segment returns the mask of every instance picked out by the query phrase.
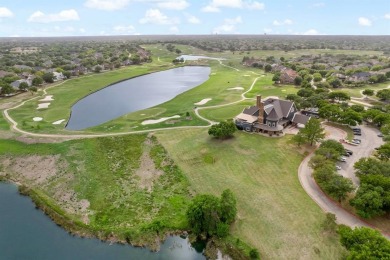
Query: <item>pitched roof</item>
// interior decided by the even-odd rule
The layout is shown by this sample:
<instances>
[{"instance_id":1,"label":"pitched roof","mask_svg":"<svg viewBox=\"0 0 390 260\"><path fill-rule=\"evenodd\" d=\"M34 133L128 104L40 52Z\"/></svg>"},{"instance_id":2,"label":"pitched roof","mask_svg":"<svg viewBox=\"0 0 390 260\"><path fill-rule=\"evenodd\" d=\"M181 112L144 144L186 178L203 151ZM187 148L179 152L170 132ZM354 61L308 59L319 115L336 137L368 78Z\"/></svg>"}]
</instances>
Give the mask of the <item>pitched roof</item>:
<instances>
[{"instance_id":1,"label":"pitched roof","mask_svg":"<svg viewBox=\"0 0 390 260\"><path fill-rule=\"evenodd\" d=\"M270 112L267 117L267 120L277 121L281 118L280 117L277 113L274 107Z\"/></svg>"},{"instance_id":2,"label":"pitched roof","mask_svg":"<svg viewBox=\"0 0 390 260\"><path fill-rule=\"evenodd\" d=\"M242 113L240 114L237 116L236 115L236 119L244 120L248 122L248 123L252 123L254 122L258 119L257 117Z\"/></svg>"},{"instance_id":3,"label":"pitched roof","mask_svg":"<svg viewBox=\"0 0 390 260\"><path fill-rule=\"evenodd\" d=\"M282 100L273 98L269 98L264 101L265 106L265 110L268 115L274 107L274 110L275 108L277 115L280 117L278 118L287 117L290 111L292 106L293 106L293 102L286 100Z\"/></svg>"},{"instance_id":4,"label":"pitched roof","mask_svg":"<svg viewBox=\"0 0 390 260\"><path fill-rule=\"evenodd\" d=\"M304 124L305 125L308 121L310 118L310 117L305 115L296 113L293 118L292 121L294 123L300 124Z\"/></svg>"},{"instance_id":5,"label":"pitched roof","mask_svg":"<svg viewBox=\"0 0 390 260\"><path fill-rule=\"evenodd\" d=\"M242 113L245 114L250 115L254 115L257 111L258 113L259 108L256 106L251 106L251 107L244 109Z\"/></svg>"}]
</instances>

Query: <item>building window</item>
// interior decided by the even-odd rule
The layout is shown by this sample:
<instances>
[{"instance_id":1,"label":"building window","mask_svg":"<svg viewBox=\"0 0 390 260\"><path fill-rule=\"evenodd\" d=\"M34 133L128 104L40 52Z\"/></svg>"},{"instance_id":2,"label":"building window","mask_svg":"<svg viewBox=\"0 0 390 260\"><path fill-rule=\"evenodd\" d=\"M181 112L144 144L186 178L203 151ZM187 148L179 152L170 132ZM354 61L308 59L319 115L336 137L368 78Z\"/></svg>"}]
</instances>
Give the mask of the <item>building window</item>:
<instances>
[{"instance_id":1,"label":"building window","mask_svg":"<svg viewBox=\"0 0 390 260\"><path fill-rule=\"evenodd\" d=\"M276 123L274 121L272 124L272 127L275 127L276 125Z\"/></svg>"}]
</instances>

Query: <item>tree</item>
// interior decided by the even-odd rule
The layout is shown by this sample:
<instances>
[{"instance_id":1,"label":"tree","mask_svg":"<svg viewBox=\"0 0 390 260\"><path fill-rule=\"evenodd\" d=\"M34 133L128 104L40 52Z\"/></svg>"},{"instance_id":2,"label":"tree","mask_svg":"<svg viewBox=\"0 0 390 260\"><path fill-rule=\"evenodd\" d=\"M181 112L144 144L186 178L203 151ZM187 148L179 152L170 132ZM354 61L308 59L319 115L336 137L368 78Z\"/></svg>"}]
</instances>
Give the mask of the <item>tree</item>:
<instances>
[{"instance_id":1,"label":"tree","mask_svg":"<svg viewBox=\"0 0 390 260\"><path fill-rule=\"evenodd\" d=\"M350 96L345 92L339 91L335 91L330 93L329 92L328 98L329 96L329 99L341 101L345 101L350 100Z\"/></svg>"},{"instance_id":2,"label":"tree","mask_svg":"<svg viewBox=\"0 0 390 260\"><path fill-rule=\"evenodd\" d=\"M264 71L266 72L270 72L272 70L272 66L269 64L268 64L264 67Z\"/></svg>"},{"instance_id":3,"label":"tree","mask_svg":"<svg viewBox=\"0 0 390 260\"><path fill-rule=\"evenodd\" d=\"M361 93L364 95L369 96L373 96L374 95L374 91L371 89L366 89Z\"/></svg>"},{"instance_id":4,"label":"tree","mask_svg":"<svg viewBox=\"0 0 390 260\"><path fill-rule=\"evenodd\" d=\"M333 104L326 104L328 105L321 106L318 111L320 116L323 118L328 119L328 120L337 122L340 119L342 112L341 108L337 105Z\"/></svg>"},{"instance_id":5,"label":"tree","mask_svg":"<svg viewBox=\"0 0 390 260\"><path fill-rule=\"evenodd\" d=\"M374 117L372 121L378 126L380 127L385 124L388 123L390 123L390 114L384 113L382 112L380 113L376 116Z\"/></svg>"},{"instance_id":6,"label":"tree","mask_svg":"<svg viewBox=\"0 0 390 260\"><path fill-rule=\"evenodd\" d=\"M353 126L357 125L358 124L362 123L362 117L361 113L355 111L351 109L347 109L346 111L341 114L341 119L342 123L347 124Z\"/></svg>"},{"instance_id":7,"label":"tree","mask_svg":"<svg viewBox=\"0 0 390 260\"><path fill-rule=\"evenodd\" d=\"M313 77L314 82L320 82L322 79L322 75L319 73L315 73L314 72Z\"/></svg>"},{"instance_id":8,"label":"tree","mask_svg":"<svg viewBox=\"0 0 390 260\"><path fill-rule=\"evenodd\" d=\"M301 88L297 93L298 96L303 97L309 97L314 94L314 91L312 89L308 88Z\"/></svg>"},{"instance_id":9,"label":"tree","mask_svg":"<svg viewBox=\"0 0 390 260\"><path fill-rule=\"evenodd\" d=\"M306 140L304 136L300 133L298 133L292 137L292 141L299 147L303 144L304 144Z\"/></svg>"},{"instance_id":10,"label":"tree","mask_svg":"<svg viewBox=\"0 0 390 260\"><path fill-rule=\"evenodd\" d=\"M312 145L316 142L320 141L321 140L325 137L325 134L324 129L323 129L319 120L314 118L310 118L310 119L306 124L304 128L300 130L300 132L307 141L311 143L309 144Z\"/></svg>"},{"instance_id":11,"label":"tree","mask_svg":"<svg viewBox=\"0 0 390 260\"><path fill-rule=\"evenodd\" d=\"M188 208L186 214L189 225L193 232L198 235L203 234L210 236L216 235L220 237L228 236L230 225L235 219L237 211L236 204L236 200L233 194L230 190L224 190L220 199L212 195L206 195L204 194L195 196Z\"/></svg>"},{"instance_id":12,"label":"tree","mask_svg":"<svg viewBox=\"0 0 390 260\"><path fill-rule=\"evenodd\" d=\"M48 73L43 74L42 79L47 83L53 83L54 81L54 74L52 72L48 72Z\"/></svg>"},{"instance_id":13,"label":"tree","mask_svg":"<svg viewBox=\"0 0 390 260\"><path fill-rule=\"evenodd\" d=\"M381 89L383 90L379 90L376 95L376 96L382 100L387 101L385 100L390 100L390 89Z\"/></svg>"},{"instance_id":14,"label":"tree","mask_svg":"<svg viewBox=\"0 0 390 260\"><path fill-rule=\"evenodd\" d=\"M94 72L96 73L100 73L102 69L102 67L98 65L96 67L95 65Z\"/></svg>"},{"instance_id":15,"label":"tree","mask_svg":"<svg viewBox=\"0 0 390 260\"><path fill-rule=\"evenodd\" d=\"M1 87L1 93L2 95L6 95L10 94L14 92L14 89L8 84L3 84Z\"/></svg>"},{"instance_id":16,"label":"tree","mask_svg":"<svg viewBox=\"0 0 390 260\"><path fill-rule=\"evenodd\" d=\"M328 78L327 81L333 88L337 88L341 86L341 82L338 78L331 76L333 77Z\"/></svg>"},{"instance_id":17,"label":"tree","mask_svg":"<svg viewBox=\"0 0 390 260\"><path fill-rule=\"evenodd\" d=\"M349 203L356 208L358 215L364 218L370 218L384 214L383 208L384 204L383 199L384 191L382 187L376 187L363 183L359 188L357 192L355 197Z\"/></svg>"},{"instance_id":18,"label":"tree","mask_svg":"<svg viewBox=\"0 0 390 260\"><path fill-rule=\"evenodd\" d=\"M19 85L19 89L22 90L27 90L29 86L28 85L26 82L21 82Z\"/></svg>"},{"instance_id":19,"label":"tree","mask_svg":"<svg viewBox=\"0 0 390 260\"><path fill-rule=\"evenodd\" d=\"M357 259L390 259L390 242L377 231L369 228L363 227L358 227L352 230L350 227L345 226L341 226L338 231L340 238L341 243L346 249L350 251L350 255L346 258L350 260Z\"/></svg>"},{"instance_id":20,"label":"tree","mask_svg":"<svg viewBox=\"0 0 390 260\"><path fill-rule=\"evenodd\" d=\"M272 81L276 82L280 81L280 72L276 72L273 77L272 80Z\"/></svg>"},{"instance_id":21,"label":"tree","mask_svg":"<svg viewBox=\"0 0 390 260\"><path fill-rule=\"evenodd\" d=\"M316 154L320 154L324 156L328 159L331 159L336 160L343 154L345 150L343 145L337 141L335 140L330 139L322 142L319 149L317 150Z\"/></svg>"},{"instance_id":22,"label":"tree","mask_svg":"<svg viewBox=\"0 0 390 260\"><path fill-rule=\"evenodd\" d=\"M42 84L43 84L43 79L41 77L37 76L32 80L32 85L34 86L38 86Z\"/></svg>"},{"instance_id":23,"label":"tree","mask_svg":"<svg viewBox=\"0 0 390 260\"><path fill-rule=\"evenodd\" d=\"M383 161L387 161L390 160L390 144L389 142L380 146L377 151L376 156L379 159Z\"/></svg>"},{"instance_id":24,"label":"tree","mask_svg":"<svg viewBox=\"0 0 390 260\"><path fill-rule=\"evenodd\" d=\"M298 86L301 85L301 84L303 80L301 76L296 76L298 77L295 77L294 81L294 85Z\"/></svg>"},{"instance_id":25,"label":"tree","mask_svg":"<svg viewBox=\"0 0 390 260\"><path fill-rule=\"evenodd\" d=\"M194 233L198 235L204 233L209 236L216 234L217 226L220 222L219 215L220 217L220 201L216 196L203 194L195 196L192 202L187 210L187 217L189 225Z\"/></svg>"},{"instance_id":26,"label":"tree","mask_svg":"<svg viewBox=\"0 0 390 260\"><path fill-rule=\"evenodd\" d=\"M325 189L328 194L335 198L340 202L346 198L348 193L353 191L354 187L351 180L349 178L345 178L339 175L333 174L332 177L329 182L325 184Z\"/></svg>"},{"instance_id":27,"label":"tree","mask_svg":"<svg viewBox=\"0 0 390 260\"><path fill-rule=\"evenodd\" d=\"M233 121L230 120L230 121L221 122L218 124L213 125L209 128L208 133L208 134L220 139L225 139L223 138L231 137L237 129Z\"/></svg>"},{"instance_id":28,"label":"tree","mask_svg":"<svg viewBox=\"0 0 390 260\"><path fill-rule=\"evenodd\" d=\"M227 189L222 192L220 203L221 221L225 223L230 224L234 221L237 213L236 200L233 193L232 193L230 189Z\"/></svg>"}]
</instances>

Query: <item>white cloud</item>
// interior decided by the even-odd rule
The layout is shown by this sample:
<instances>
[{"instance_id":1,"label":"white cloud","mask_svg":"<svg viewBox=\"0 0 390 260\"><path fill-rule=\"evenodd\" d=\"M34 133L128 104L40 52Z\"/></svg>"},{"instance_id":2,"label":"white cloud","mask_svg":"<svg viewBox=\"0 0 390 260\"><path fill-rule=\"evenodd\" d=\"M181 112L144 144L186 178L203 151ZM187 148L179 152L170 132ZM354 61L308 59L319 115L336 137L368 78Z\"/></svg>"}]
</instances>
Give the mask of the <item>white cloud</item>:
<instances>
[{"instance_id":1,"label":"white cloud","mask_svg":"<svg viewBox=\"0 0 390 260\"><path fill-rule=\"evenodd\" d=\"M0 18L9 18L14 16L13 12L7 8L5 7L0 7Z\"/></svg>"},{"instance_id":2,"label":"white cloud","mask_svg":"<svg viewBox=\"0 0 390 260\"><path fill-rule=\"evenodd\" d=\"M64 10L54 14L46 14L40 11L36 11L28 18L28 22L47 23L56 22L71 21L75 21L80 20L79 16L76 10L72 9L68 9L70 10Z\"/></svg>"},{"instance_id":3,"label":"white cloud","mask_svg":"<svg viewBox=\"0 0 390 260\"><path fill-rule=\"evenodd\" d=\"M317 30L313 29L311 29L303 33L303 35L320 35L320 34Z\"/></svg>"},{"instance_id":4,"label":"white cloud","mask_svg":"<svg viewBox=\"0 0 390 260\"><path fill-rule=\"evenodd\" d=\"M385 20L386 19L390 19L390 13L388 13L384 15Z\"/></svg>"},{"instance_id":5,"label":"white cloud","mask_svg":"<svg viewBox=\"0 0 390 260\"><path fill-rule=\"evenodd\" d=\"M359 17L358 20L359 25L364 26L370 26L372 25L372 21L367 18L363 17Z\"/></svg>"},{"instance_id":6,"label":"white cloud","mask_svg":"<svg viewBox=\"0 0 390 260\"><path fill-rule=\"evenodd\" d=\"M83 28L80 28L79 31L81 33L85 33L87 31Z\"/></svg>"},{"instance_id":7,"label":"white cloud","mask_svg":"<svg viewBox=\"0 0 390 260\"><path fill-rule=\"evenodd\" d=\"M142 24L146 24L149 23L153 24L166 25L178 24L179 22L180 21L176 18L170 18L165 15L162 13L157 9L150 9L146 11L145 16L141 19L138 21Z\"/></svg>"},{"instance_id":8,"label":"white cloud","mask_svg":"<svg viewBox=\"0 0 390 260\"><path fill-rule=\"evenodd\" d=\"M129 4L130 0L87 0L84 4L85 6L89 8L103 10L110 11L123 9L125 7Z\"/></svg>"},{"instance_id":9,"label":"white cloud","mask_svg":"<svg viewBox=\"0 0 390 260\"><path fill-rule=\"evenodd\" d=\"M293 21L289 19L285 19L284 21L280 21L276 20L273 21L273 25L278 26L286 25L290 25L294 22Z\"/></svg>"},{"instance_id":10,"label":"white cloud","mask_svg":"<svg viewBox=\"0 0 390 260\"><path fill-rule=\"evenodd\" d=\"M113 31L119 34L125 34L134 33L135 29L134 26L131 25L127 26L118 25L113 28Z\"/></svg>"},{"instance_id":11,"label":"white cloud","mask_svg":"<svg viewBox=\"0 0 390 260\"><path fill-rule=\"evenodd\" d=\"M192 15L188 14L186 14L186 16L188 23L193 24L199 24L201 23L200 19Z\"/></svg>"},{"instance_id":12,"label":"white cloud","mask_svg":"<svg viewBox=\"0 0 390 260\"><path fill-rule=\"evenodd\" d=\"M260 2L255 1L253 2L246 2L245 5L246 8L252 10L263 10L265 8L265 4L264 3L260 3Z\"/></svg>"},{"instance_id":13,"label":"white cloud","mask_svg":"<svg viewBox=\"0 0 390 260\"><path fill-rule=\"evenodd\" d=\"M180 31L179 30L177 26L173 26L169 28L169 31L174 34L176 34Z\"/></svg>"},{"instance_id":14,"label":"white cloud","mask_svg":"<svg viewBox=\"0 0 390 260\"><path fill-rule=\"evenodd\" d=\"M214 34L232 33L236 33L236 25L241 23L243 22L241 16L237 16L236 18L230 19L225 19L222 25L219 26L214 28L213 31Z\"/></svg>"},{"instance_id":15,"label":"white cloud","mask_svg":"<svg viewBox=\"0 0 390 260\"><path fill-rule=\"evenodd\" d=\"M204 12L219 12L221 7L222 8L237 8L241 9L244 8L252 10L262 10L266 7L265 6L264 4L256 1L248 0L247 1L241 0L212 0L209 4L201 9Z\"/></svg>"},{"instance_id":16,"label":"white cloud","mask_svg":"<svg viewBox=\"0 0 390 260\"><path fill-rule=\"evenodd\" d=\"M266 33L270 33L274 31L273 30L269 28L265 28L262 30Z\"/></svg>"},{"instance_id":17,"label":"white cloud","mask_svg":"<svg viewBox=\"0 0 390 260\"><path fill-rule=\"evenodd\" d=\"M168 0L170 1L166 1L158 3L157 4L158 7L163 9L178 10L182 10L186 9L189 5L189 3L185 0L179 0L173 1L175 0Z\"/></svg>"}]
</instances>

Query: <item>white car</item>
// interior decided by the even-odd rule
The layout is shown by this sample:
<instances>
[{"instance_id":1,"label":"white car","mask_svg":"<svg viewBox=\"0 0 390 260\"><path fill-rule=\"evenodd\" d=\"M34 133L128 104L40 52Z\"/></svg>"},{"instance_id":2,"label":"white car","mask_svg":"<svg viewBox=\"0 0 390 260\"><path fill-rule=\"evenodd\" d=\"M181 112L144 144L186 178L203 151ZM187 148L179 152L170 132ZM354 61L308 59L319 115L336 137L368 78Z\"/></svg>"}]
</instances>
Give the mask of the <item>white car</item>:
<instances>
[{"instance_id":1,"label":"white car","mask_svg":"<svg viewBox=\"0 0 390 260\"><path fill-rule=\"evenodd\" d=\"M341 167L337 165L336 166L336 170L341 170Z\"/></svg>"},{"instance_id":2,"label":"white car","mask_svg":"<svg viewBox=\"0 0 390 260\"><path fill-rule=\"evenodd\" d=\"M354 139L350 142L357 144L360 144L361 142L361 140L359 139Z\"/></svg>"},{"instance_id":3,"label":"white car","mask_svg":"<svg viewBox=\"0 0 390 260\"><path fill-rule=\"evenodd\" d=\"M344 162L346 162L346 158L345 157L341 157L340 156L339 161Z\"/></svg>"}]
</instances>

